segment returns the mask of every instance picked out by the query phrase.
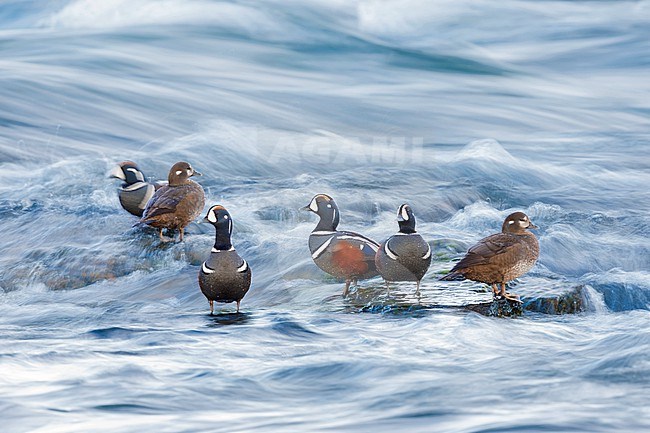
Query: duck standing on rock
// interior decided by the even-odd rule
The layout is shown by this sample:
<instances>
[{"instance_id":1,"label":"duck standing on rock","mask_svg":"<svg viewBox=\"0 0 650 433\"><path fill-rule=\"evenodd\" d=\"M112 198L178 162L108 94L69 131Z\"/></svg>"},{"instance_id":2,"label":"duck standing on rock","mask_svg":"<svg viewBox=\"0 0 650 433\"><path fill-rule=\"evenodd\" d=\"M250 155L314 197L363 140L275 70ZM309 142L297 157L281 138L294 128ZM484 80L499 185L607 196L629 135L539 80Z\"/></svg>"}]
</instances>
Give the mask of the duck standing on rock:
<instances>
[{"instance_id":1,"label":"duck standing on rock","mask_svg":"<svg viewBox=\"0 0 650 433\"><path fill-rule=\"evenodd\" d=\"M378 243L366 237L354 232L336 230L339 223L339 209L332 197L325 194L317 194L304 209L316 214L321 218L309 238L309 247L313 260L318 267L329 274L338 278L345 279L345 288L342 296L347 296L349 288L352 282L356 283L360 279L366 279L379 275L375 263L375 255L379 248Z\"/></svg>"},{"instance_id":2,"label":"duck standing on rock","mask_svg":"<svg viewBox=\"0 0 650 433\"><path fill-rule=\"evenodd\" d=\"M188 162L176 162L169 171L168 183L157 190L147 205L140 222L159 229L159 234L161 241L165 242L169 240L163 236L163 229L180 230L180 241L182 241L185 227L199 216L205 204L205 198L203 188L197 183L191 180L191 176L200 176L201 174L195 171Z\"/></svg>"},{"instance_id":3,"label":"duck standing on rock","mask_svg":"<svg viewBox=\"0 0 650 433\"><path fill-rule=\"evenodd\" d=\"M494 234L482 239L468 250L467 254L453 267L449 274L440 279L449 281L467 279L484 283L491 285L494 296L519 301L518 295L506 293L506 283L515 279L525 274L532 268L539 256L539 244L537 238L528 230L537 228L524 212L516 212L508 215L503 224L501 233ZM496 286L500 284L500 291Z\"/></svg>"},{"instance_id":4,"label":"duck standing on rock","mask_svg":"<svg viewBox=\"0 0 650 433\"><path fill-rule=\"evenodd\" d=\"M210 314L213 314L213 305L214 301L222 303L236 302L239 313L240 302L251 286L251 270L247 262L239 256L231 242L231 237L233 224L231 216L223 206L215 205L210 208L204 220L214 225L216 232L216 237L214 246L211 251L210 258L202 264L198 278L200 289L209 301L210 307Z\"/></svg>"},{"instance_id":5,"label":"duck standing on rock","mask_svg":"<svg viewBox=\"0 0 650 433\"><path fill-rule=\"evenodd\" d=\"M123 182L118 191L118 195L120 203L124 209L135 216L142 217L146 205L154 194L156 190L163 186L163 183L155 182L147 182L143 173L135 162L131 161L122 161L110 171L109 177L122 180Z\"/></svg>"},{"instance_id":6,"label":"duck standing on rock","mask_svg":"<svg viewBox=\"0 0 650 433\"><path fill-rule=\"evenodd\" d=\"M397 216L399 228L399 232L389 238L380 245L375 257L375 263L380 274L386 282L387 288L389 282L402 281L417 281L416 293L419 297L420 282L426 273L431 263L431 249L428 243L415 230L416 221L413 212L408 204L403 204L399 207Z\"/></svg>"}]
</instances>

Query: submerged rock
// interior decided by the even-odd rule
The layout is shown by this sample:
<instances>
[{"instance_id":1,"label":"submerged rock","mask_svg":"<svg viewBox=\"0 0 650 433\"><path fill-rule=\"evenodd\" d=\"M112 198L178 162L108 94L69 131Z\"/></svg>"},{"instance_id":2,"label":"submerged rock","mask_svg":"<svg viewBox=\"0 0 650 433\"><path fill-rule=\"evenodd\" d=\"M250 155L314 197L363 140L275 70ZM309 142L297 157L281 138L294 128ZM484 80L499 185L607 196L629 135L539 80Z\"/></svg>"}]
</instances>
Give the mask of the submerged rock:
<instances>
[{"instance_id":1,"label":"submerged rock","mask_svg":"<svg viewBox=\"0 0 650 433\"><path fill-rule=\"evenodd\" d=\"M431 280L422 282L419 297L415 292L415 284L407 283L392 283L389 290L382 284L361 285L350 296L348 303L363 312L394 312L444 308L470 310L487 316L500 317L519 317L527 311L548 314L574 314L586 310L586 294L583 285L574 286L567 282L536 278L527 278L509 287L509 292L516 293L520 296L521 302L506 299L494 300L490 288L485 285L468 281L450 283Z\"/></svg>"},{"instance_id":2,"label":"submerged rock","mask_svg":"<svg viewBox=\"0 0 650 433\"><path fill-rule=\"evenodd\" d=\"M562 293L552 293L546 296L530 297L526 297L522 298L524 310L548 314L573 314L585 311L586 307L585 302L585 288L582 284L574 287L568 287L566 292Z\"/></svg>"},{"instance_id":3,"label":"submerged rock","mask_svg":"<svg viewBox=\"0 0 650 433\"><path fill-rule=\"evenodd\" d=\"M500 299L490 302L472 305L467 305L466 309L488 316L499 317L511 317L523 315L523 303L507 299Z\"/></svg>"}]
</instances>

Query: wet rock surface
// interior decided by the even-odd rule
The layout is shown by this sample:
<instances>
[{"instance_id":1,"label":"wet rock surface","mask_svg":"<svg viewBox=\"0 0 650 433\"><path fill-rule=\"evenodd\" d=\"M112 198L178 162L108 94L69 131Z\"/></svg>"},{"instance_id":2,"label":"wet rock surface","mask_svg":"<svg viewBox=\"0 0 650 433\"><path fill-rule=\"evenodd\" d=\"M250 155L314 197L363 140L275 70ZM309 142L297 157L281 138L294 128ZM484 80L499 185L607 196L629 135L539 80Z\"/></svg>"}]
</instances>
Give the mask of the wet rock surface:
<instances>
[{"instance_id":1,"label":"wet rock surface","mask_svg":"<svg viewBox=\"0 0 650 433\"><path fill-rule=\"evenodd\" d=\"M434 280L422 281L419 296L417 296L415 283L392 283L389 290L384 284L371 284L359 286L355 292L351 293L348 301L351 306L363 312L405 311L446 308L468 310L487 316L502 317L517 317L529 312L548 314L574 314L586 310L585 291L584 286L562 281L550 281L546 279L530 277L511 283L507 292L519 295L520 301L505 299L494 299L489 286L469 281L447 283Z\"/></svg>"}]
</instances>

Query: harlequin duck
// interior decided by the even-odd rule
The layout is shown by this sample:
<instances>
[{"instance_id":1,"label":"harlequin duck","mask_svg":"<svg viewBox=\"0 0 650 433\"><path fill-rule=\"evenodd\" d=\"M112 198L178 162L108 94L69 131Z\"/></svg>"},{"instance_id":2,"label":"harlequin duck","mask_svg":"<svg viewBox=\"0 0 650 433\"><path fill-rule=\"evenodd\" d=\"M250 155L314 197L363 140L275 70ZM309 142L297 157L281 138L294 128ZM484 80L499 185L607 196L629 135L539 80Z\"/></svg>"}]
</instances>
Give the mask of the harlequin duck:
<instances>
[{"instance_id":1,"label":"harlequin duck","mask_svg":"<svg viewBox=\"0 0 650 433\"><path fill-rule=\"evenodd\" d=\"M204 191L199 184L189 179L193 175L202 175L197 172L186 162L177 162L170 170L168 177L168 183L157 190L147 205L140 222L158 228L161 241L169 241L162 234L163 229L179 229L181 242L183 239L184 228L198 216L203 209L205 202Z\"/></svg>"},{"instance_id":2,"label":"harlequin duck","mask_svg":"<svg viewBox=\"0 0 650 433\"><path fill-rule=\"evenodd\" d=\"M366 279L378 275L374 258L379 248L379 244L369 238L353 232L336 230L339 222L339 210L334 200L326 194L319 194L314 196L309 205L302 209L316 213L321 218L309 238L309 247L315 264L324 271L338 278L345 279L346 283L343 296L347 296L350 284L360 279Z\"/></svg>"},{"instance_id":3,"label":"harlequin duck","mask_svg":"<svg viewBox=\"0 0 650 433\"><path fill-rule=\"evenodd\" d=\"M233 224L230 214L222 205L215 205L210 208L204 220L212 224L216 230L216 237L214 246L211 251L210 258L202 264L198 278L200 289L209 301L210 307L210 314L213 314L213 301L224 303L236 302L239 313L240 302L249 289L251 282L251 270L247 262L240 257L231 243L231 237Z\"/></svg>"},{"instance_id":4,"label":"harlequin duck","mask_svg":"<svg viewBox=\"0 0 650 433\"><path fill-rule=\"evenodd\" d=\"M159 182L147 182L144 175L135 162L129 161L123 161L113 168L109 173L109 177L121 179L123 182L118 191L119 200L123 208L133 215L141 217L147 203L157 189L164 185Z\"/></svg>"},{"instance_id":5,"label":"harlequin duck","mask_svg":"<svg viewBox=\"0 0 650 433\"><path fill-rule=\"evenodd\" d=\"M527 230L537 228L524 212L516 212L509 215L503 223L501 233L494 234L482 239L469 249L467 253L442 280L452 280L467 279L490 284L495 297L499 296L514 300L519 300L517 295L506 293L506 283L523 275L532 268L539 256L539 246L536 236ZM500 292L497 287L498 283L500 287Z\"/></svg>"},{"instance_id":6,"label":"harlequin duck","mask_svg":"<svg viewBox=\"0 0 650 433\"><path fill-rule=\"evenodd\" d=\"M416 219L409 205L403 204L398 208L397 218L400 231L382 243L375 256L375 263L380 274L386 282L387 286L389 282L400 281L417 281L416 293L419 295L420 282L429 268L431 261L431 249L428 243L415 231Z\"/></svg>"}]
</instances>

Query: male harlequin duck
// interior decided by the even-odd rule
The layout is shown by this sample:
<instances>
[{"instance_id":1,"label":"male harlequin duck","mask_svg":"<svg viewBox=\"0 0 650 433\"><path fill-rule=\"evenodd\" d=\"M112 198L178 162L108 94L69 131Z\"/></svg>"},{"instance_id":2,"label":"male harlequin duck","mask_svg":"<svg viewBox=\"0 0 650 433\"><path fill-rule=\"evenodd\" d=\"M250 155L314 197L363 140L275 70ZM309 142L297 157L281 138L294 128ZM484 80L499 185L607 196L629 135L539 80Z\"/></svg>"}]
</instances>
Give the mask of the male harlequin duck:
<instances>
[{"instance_id":1,"label":"male harlequin duck","mask_svg":"<svg viewBox=\"0 0 650 433\"><path fill-rule=\"evenodd\" d=\"M157 190L147 205L140 222L158 228L161 241L169 241L162 234L163 229L179 229L181 242L183 239L184 228L200 214L205 204L204 191L200 185L189 178L195 175L202 175L193 169L188 162L177 162L170 170L168 177L168 183Z\"/></svg>"},{"instance_id":2,"label":"male harlequin duck","mask_svg":"<svg viewBox=\"0 0 650 433\"><path fill-rule=\"evenodd\" d=\"M352 232L336 230L339 222L339 210L334 200L326 194L319 194L314 196L309 205L302 209L316 213L321 218L309 238L309 247L315 264L324 271L336 277L345 279L346 283L343 296L347 296L350 284L360 279L366 279L378 275L374 258L379 248L379 244L372 240L359 234Z\"/></svg>"},{"instance_id":3,"label":"male harlequin duck","mask_svg":"<svg viewBox=\"0 0 650 433\"><path fill-rule=\"evenodd\" d=\"M227 210L222 205L215 205L210 208L204 220L214 225L216 232L216 237L214 246L211 251L210 258L202 264L198 278L200 289L209 301L210 307L210 314L213 314L213 301L224 303L236 302L239 313L240 302L249 289L251 282L251 270L247 262L240 257L231 243L232 219Z\"/></svg>"},{"instance_id":4,"label":"male harlequin duck","mask_svg":"<svg viewBox=\"0 0 650 433\"><path fill-rule=\"evenodd\" d=\"M154 194L155 190L159 189L164 184L159 182L147 182L144 175L135 162L129 161L123 161L113 168L109 173L109 177L121 179L123 182L118 191L119 200L123 208L133 215L141 217L147 203Z\"/></svg>"},{"instance_id":5,"label":"male harlequin duck","mask_svg":"<svg viewBox=\"0 0 650 433\"><path fill-rule=\"evenodd\" d=\"M527 230L537 228L524 212L516 212L509 215L504 221L501 233L494 234L482 239L468 250L467 254L455 265L449 274L440 280L452 280L467 279L490 284L495 297L499 296L514 300L519 300L517 295L506 293L506 283L523 275L532 268L539 256L539 245L535 236ZM500 287L500 292L497 288L498 283Z\"/></svg>"},{"instance_id":6,"label":"male harlequin duck","mask_svg":"<svg viewBox=\"0 0 650 433\"><path fill-rule=\"evenodd\" d=\"M419 295L420 282L429 268L431 261L431 249L428 243L415 231L416 220L409 205L403 203L398 210L397 218L400 231L381 244L375 256L375 263L380 274L386 282L387 286L389 282L400 281L417 281L416 293Z\"/></svg>"}]
</instances>

